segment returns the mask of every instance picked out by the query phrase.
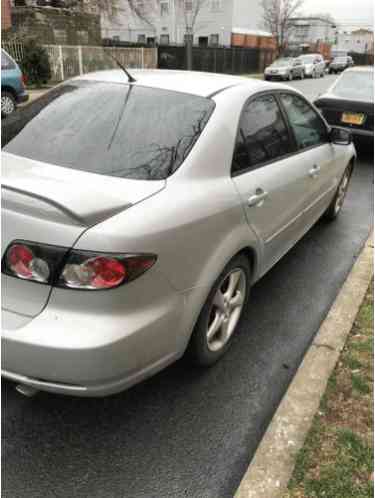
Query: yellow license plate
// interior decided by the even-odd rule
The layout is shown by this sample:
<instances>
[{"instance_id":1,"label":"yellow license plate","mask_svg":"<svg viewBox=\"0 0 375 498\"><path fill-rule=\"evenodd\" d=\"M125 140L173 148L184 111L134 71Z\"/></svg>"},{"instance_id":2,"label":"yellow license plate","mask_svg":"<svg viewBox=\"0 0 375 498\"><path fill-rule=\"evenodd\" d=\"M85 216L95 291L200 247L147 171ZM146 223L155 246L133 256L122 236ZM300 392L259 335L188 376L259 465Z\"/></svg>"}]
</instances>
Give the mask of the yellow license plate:
<instances>
[{"instance_id":1,"label":"yellow license plate","mask_svg":"<svg viewBox=\"0 0 375 498\"><path fill-rule=\"evenodd\" d=\"M343 113L341 121L344 123L358 125L362 125L364 121L365 117L365 115L364 114L354 113L345 113L347 112Z\"/></svg>"}]
</instances>

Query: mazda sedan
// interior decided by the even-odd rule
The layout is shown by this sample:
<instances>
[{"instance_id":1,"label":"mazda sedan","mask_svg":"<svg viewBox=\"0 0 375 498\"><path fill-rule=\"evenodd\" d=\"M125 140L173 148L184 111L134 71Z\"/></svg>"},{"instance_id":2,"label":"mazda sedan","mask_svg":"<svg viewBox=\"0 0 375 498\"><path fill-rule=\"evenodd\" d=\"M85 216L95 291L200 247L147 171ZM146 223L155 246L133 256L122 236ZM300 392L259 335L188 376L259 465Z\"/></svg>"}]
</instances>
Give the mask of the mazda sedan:
<instances>
[{"instance_id":1,"label":"mazda sedan","mask_svg":"<svg viewBox=\"0 0 375 498\"><path fill-rule=\"evenodd\" d=\"M122 69L95 73L65 82L2 122L3 145L2 302L2 373L26 393L33 389L82 396L101 396L118 392L156 373L185 354L199 366L212 365L229 349L253 285L323 216L333 221L342 207L356 156L349 132L329 127L319 113L300 93L286 86L230 76L178 71L136 70L129 79Z\"/></svg>"}]
</instances>

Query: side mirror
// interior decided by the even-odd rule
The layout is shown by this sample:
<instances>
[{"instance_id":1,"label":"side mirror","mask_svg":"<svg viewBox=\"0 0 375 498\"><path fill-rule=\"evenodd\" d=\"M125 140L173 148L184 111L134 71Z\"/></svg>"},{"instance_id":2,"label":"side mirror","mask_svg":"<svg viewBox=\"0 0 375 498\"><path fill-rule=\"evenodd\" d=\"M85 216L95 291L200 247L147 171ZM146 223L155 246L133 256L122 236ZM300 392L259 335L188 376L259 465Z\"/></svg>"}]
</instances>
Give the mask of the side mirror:
<instances>
[{"instance_id":1,"label":"side mirror","mask_svg":"<svg viewBox=\"0 0 375 498\"><path fill-rule=\"evenodd\" d=\"M330 138L332 143L339 145L348 145L353 142L352 141L352 136L351 132L342 128L334 127L332 127L330 133Z\"/></svg>"}]
</instances>

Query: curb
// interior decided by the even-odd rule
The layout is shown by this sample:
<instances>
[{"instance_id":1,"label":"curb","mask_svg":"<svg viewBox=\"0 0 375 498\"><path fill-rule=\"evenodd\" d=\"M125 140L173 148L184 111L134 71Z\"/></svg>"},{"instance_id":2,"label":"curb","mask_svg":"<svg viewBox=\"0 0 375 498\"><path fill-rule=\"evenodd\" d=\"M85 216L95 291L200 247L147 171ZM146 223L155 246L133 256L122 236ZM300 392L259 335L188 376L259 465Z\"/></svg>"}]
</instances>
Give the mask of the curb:
<instances>
[{"instance_id":1,"label":"curb","mask_svg":"<svg viewBox=\"0 0 375 498\"><path fill-rule=\"evenodd\" d=\"M325 391L328 380L336 364L369 286L373 273L373 245L372 232L359 256L306 354L295 376L279 406L244 476L234 498L281 498L286 489L294 468L296 455L302 447L315 415L319 407L321 397Z\"/></svg>"}]
</instances>

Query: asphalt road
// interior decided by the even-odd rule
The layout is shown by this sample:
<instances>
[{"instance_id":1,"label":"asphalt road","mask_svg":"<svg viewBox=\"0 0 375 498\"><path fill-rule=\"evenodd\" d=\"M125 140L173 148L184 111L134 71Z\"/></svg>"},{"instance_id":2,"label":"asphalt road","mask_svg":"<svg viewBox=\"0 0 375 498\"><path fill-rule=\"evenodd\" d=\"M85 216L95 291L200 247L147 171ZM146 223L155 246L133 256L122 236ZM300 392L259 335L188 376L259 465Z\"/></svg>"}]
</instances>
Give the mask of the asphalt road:
<instances>
[{"instance_id":1,"label":"asphalt road","mask_svg":"<svg viewBox=\"0 0 375 498\"><path fill-rule=\"evenodd\" d=\"M5 381L2 387L3 452L3 496L7 498L59 497L64 498L228 498L232 497L271 418L314 336L368 236L372 225L373 173L373 157L362 151L341 216L334 224L319 222L254 288L239 331L229 352L216 366L207 370L192 370L182 360L144 383L113 397L95 400L60 397L42 393L31 399L22 397ZM328 79L293 83L308 92L321 91L315 85L328 85Z\"/></svg>"}]
</instances>

